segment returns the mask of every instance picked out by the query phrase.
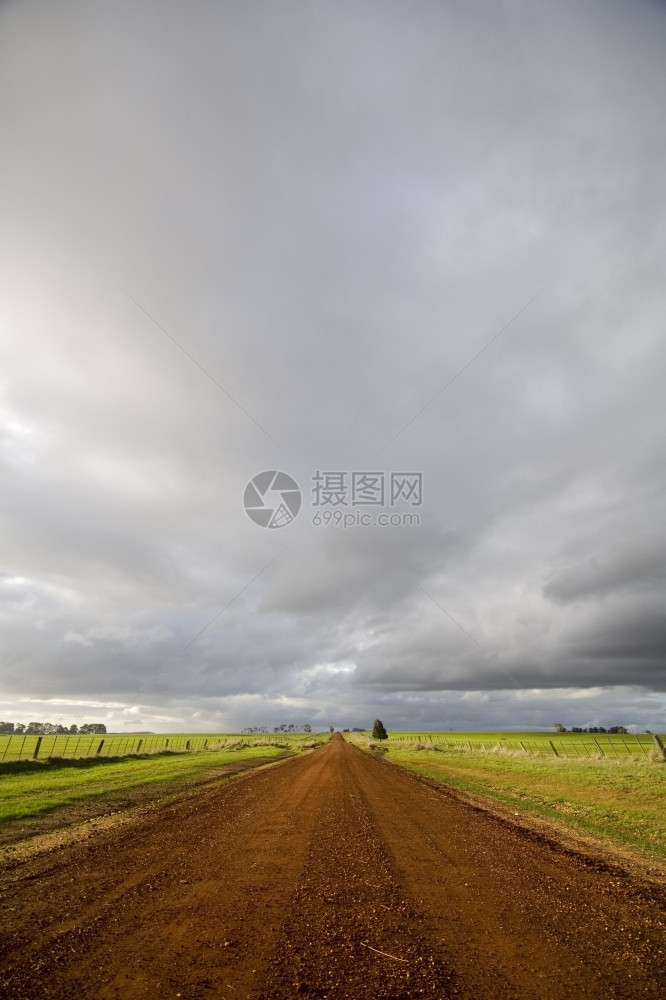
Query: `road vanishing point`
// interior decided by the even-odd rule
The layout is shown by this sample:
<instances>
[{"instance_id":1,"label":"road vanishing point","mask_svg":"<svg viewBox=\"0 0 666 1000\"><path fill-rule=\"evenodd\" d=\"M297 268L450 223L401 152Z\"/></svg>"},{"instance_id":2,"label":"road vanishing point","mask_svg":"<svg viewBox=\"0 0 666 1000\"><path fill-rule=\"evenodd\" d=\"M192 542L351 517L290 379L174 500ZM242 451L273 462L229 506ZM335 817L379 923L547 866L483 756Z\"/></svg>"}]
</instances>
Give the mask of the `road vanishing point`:
<instances>
[{"instance_id":1,"label":"road vanishing point","mask_svg":"<svg viewBox=\"0 0 666 1000\"><path fill-rule=\"evenodd\" d=\"M640 882L612 863L589 857L460 799L450 791L350 745L339 736L312 752L199 788L136 819L27 859L5 863L2 873L4 935L0 957L0 993L9 1000L80 997L84 1000L217 1000L222 997L252 1000L449 1000L604 1000L666 997L666 903L661 888Z\"/></svg>"}]
</instances>

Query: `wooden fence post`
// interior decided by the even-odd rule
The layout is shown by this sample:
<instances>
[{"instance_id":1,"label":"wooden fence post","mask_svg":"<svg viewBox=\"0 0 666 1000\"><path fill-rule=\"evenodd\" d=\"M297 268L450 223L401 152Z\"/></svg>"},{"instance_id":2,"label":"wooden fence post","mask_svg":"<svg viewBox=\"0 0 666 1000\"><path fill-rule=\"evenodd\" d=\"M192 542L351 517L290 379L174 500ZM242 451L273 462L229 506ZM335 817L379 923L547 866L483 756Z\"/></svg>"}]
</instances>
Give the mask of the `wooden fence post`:
<instances>
[{"instance_id":1,"label":"wooden fence post","mask_svg":"<svg viewBox=\"0 0 666 1000\"><path fill-rule=\"evenodd\" d=\"M559 757L559 754L552 740L548 740L554 754Z\"/></svg>"},{"instance_id":2,"label":"wooden fence post","mask_svg":"<svg viewBox=\"0 0 666 1000\"><path fill-rule=\"evenodd\" d=\"M37 741L33 755L33 759L37 759L38 757L42 741L42 736L39 736L37 740Z\"/></svg>"},{"instance_id":3,"label":"wooden fence post","mask_svg":"<svg viewBox=\"0 0 666 1000\"><path fill-rule=\"evenodd\" d=\"M96 754L96 756L100 754L104 745L105 740L101 740L97 749Z\"/></svg>"},{"instance_id":4,"label":"wooden fence post","mask_svg":"<svg viewBox=\"0 0 666 1000\"><path fill-rule=\"evenodd\" d=\"M666 760L666 750L663 743L661 739L657 734L653 734L653 739L659 750L661 754L663 760Z\"/></svg>"},{"instance_id":5,"label":"wooden fence post","mask_svg":"<svg viewBox=\"0 0 666 1000\"><path fill-rule=\"evenodd\" d=\"M605 754L601 746L595 738L593 738L593 742L597 748L602 757L605 757Z\"/></svg>"},{"instance_id":6,"label":"wooden fence post","mask_svg":"<svg viewBox=\"0 0 666 1000\"><path fill-rule=\"evenodd\" d=\"M190 740L187 740L185 749L188 750L190 749Z\"/></svg>"}]
</instances>

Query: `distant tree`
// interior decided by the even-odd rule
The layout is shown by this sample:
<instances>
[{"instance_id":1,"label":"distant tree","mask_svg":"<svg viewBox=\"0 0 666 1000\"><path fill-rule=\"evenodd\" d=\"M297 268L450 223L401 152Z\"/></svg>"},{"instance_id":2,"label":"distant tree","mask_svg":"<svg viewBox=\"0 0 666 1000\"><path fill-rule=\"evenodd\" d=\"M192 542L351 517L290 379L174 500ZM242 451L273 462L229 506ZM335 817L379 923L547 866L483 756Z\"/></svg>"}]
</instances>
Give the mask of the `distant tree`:
<instances>
[{"instance_id":1,"label":"distant tree","mask_svg":"<svg viewBox=\"0 0 666 1000\"><path fill-rule=\"evenodd\" d=\"M563 733L567 731L565 727L560 723L554 723L553 726L558 733Z\"/></svg>"},{"instance_id":2,"label":"distant tree","mask_svg":"<svg viewBox=\"0 0 666 1000\"><path fill-rule=\"evenodd\" d=\"M312 729L311 725L306 723L303 727L303 731L306 733L311 733Z\"/></svg>"},{"instance_id":3,"label":"distant tree","mask_svg":"<svg viewBox=\"0 0 666 1000\"><path fill-rule=\"evenodd\" d=\"M72 734L78 734L78 727L76 724L72 724L69 728L69 733Z\"/></svg>"},{"instance_id":4,"label":"distant tree","mask_svg":"<svg viewBox=\"0 0 666 1000\"><path fill-rule=\"evenodd\" d=\"M0 721L0 734L14 734L14 723L8 722Z\"/></svg>"},{"instance_id":5,"label":"distant tree","mask_svg":"<svg viewBox=\"0 0 666 1000\"><path fill-rule=\"evenodd\" d=\"M80 727L79 732L82 734L105 734L107 730L105 725L101 723L86 723Z\"/></svg>"},{"instance_id":6,"label":"distant tree","mask_svg":"<svg viewBox=\"0 0 666 1000\"><path fill-rule=\"evenodd\" d=\"M626 735L628 731L626 727L622 726L617 726L617 725L609 728L608 732L611 734L615 734Z\"/></svg>"},{"instance_id":7,"label":"distant tree","mask_svg":"<svg viewBox=\"0 0 666 1000\"><path fill-rule=\"evenodd\" d=\"M388 739L388 735L382 721L377 718L374 722L372 732L372 738L374 739L381 740Z\"/></svg>"},{"instance_id":8,"label":"distant tree","mask_svg":"<svg viewBox=\"0 0 666 1000\"><path fill-rule=\"evenodd\" d=\"M25 732L26 728L25 724L21 723L16 723L14 727L14 732L17 734L22 734Z\"/></svg>"},{"instance_id":9,"label":"distant tree","mask_svg":"<svg viewBox=\"0 0 666 1000\"><path fill-rule=\"evenodd\" d=\"M27 735L42 735L44 730L44 723L36 721L30 721L25 731Z\"/></svg>"},{"instance_id":10,"label":"distant tree","mask_svg":"<svg viewBox=\"0 0 666 1000\"><path fill-rule=\"evenodd\" d=\"M332 725L330 725L329 730L329 732L333 733L334 731L334 726Z\"/></svg>"}]
</instances>

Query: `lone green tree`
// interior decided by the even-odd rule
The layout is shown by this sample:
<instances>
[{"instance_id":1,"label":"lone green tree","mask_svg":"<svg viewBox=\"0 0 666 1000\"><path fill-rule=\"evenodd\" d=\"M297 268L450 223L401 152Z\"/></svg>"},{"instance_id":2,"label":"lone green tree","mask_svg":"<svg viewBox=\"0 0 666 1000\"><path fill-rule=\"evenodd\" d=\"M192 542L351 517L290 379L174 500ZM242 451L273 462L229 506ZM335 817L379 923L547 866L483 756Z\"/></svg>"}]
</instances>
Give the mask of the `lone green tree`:
<instances>
[{"instance_id":1,"label":"lone green tree","mask_svg":"<svg viewBox=\"0 0 666 1000\"><path fill-rule=\"evenodd\" d=\"M372 738L374 739L381 740L388 739L388 735L383 723L379 718L374 721L372 732Z\"/></svg>"}]
</instances>

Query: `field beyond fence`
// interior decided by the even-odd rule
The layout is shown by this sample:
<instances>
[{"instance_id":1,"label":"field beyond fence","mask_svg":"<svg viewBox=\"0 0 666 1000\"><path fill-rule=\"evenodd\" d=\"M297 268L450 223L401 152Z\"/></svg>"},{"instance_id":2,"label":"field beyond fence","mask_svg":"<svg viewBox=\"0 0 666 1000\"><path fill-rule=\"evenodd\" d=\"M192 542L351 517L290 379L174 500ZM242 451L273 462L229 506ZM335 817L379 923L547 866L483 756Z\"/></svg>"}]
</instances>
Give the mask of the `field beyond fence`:
<instances>
[{"instance_id":1,"label":"field beyond fence","mask_svg":"<svg viewBox=\"0 0 666 1000\"><path fill-rule=\"evenodd\" d=\"M448 750L458 753L471 752L512 752L535 756L560 757L565 759L602 758L629 761L633 758L644 760L651 760L662 755L660 742L666 739L649 734L634 735L626 734L590 734L568 733L560 734L538 733L459 733L391 732L388 741L382 741L386 747L409 747L413 749Z\"/></svg>"},{"instance_id":2,"label":"field beyond fence","mask_svg":"<svg viewBox=\"0 0 666 1000\"><path fill-rule=\"evenodd\" d=\"M120 757L141 754L152 754L167 751L178 752L231 749L240 745L286 747L310 740L321 740L321 734L303 734L280 733L276 734L196 734L83 734L61 735L0 735L0 763L30 759L44 760L51 758Z\"/></svg>"}]
</instances>

